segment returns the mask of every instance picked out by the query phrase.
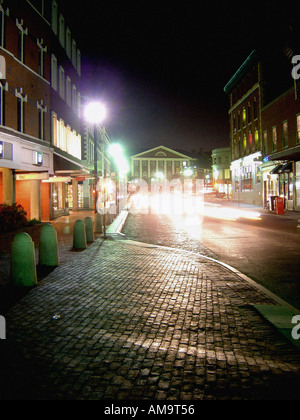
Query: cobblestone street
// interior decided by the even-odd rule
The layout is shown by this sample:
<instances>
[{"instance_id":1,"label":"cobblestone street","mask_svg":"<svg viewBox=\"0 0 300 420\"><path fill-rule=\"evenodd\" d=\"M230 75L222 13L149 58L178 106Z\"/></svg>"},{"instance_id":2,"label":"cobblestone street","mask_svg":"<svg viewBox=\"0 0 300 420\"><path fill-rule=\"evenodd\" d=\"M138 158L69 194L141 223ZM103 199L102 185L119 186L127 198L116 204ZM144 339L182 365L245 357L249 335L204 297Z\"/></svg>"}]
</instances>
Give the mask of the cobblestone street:
<instances>
[{"instance_id":1,"label":"cobblestone street","mask_svg":"<svg viewBox=\"0 0 300 420\"><path fill-rule=\"evenodd\" d=\"M183 227L177 226L175 227L174 222L168 216L154 213L150 214L143 214L139 213L137 214L129 214L123 233L129 239L157 245L177 248L188 251L193 252L213 258L217 259L217 256L197 240L192 238Z\"/></svg>"},{"instance_id":2,"label":"cobblestone street","mask_svg":"<svg viewBox=\"0 0 300 420\"><path fill-rule=\"evenodd\" d=\"M252 304L275 304L271 300L238 276L218 264L186 251L176 251L134 244L127 241L99 239L85 251L58 267L22 300L6 314L7 340L1 342L1 399L86 399L109 400L182 400L223 399L298 399L300 359L300 352L282 336L253 309Z\"/></svg>"}]
</instances>

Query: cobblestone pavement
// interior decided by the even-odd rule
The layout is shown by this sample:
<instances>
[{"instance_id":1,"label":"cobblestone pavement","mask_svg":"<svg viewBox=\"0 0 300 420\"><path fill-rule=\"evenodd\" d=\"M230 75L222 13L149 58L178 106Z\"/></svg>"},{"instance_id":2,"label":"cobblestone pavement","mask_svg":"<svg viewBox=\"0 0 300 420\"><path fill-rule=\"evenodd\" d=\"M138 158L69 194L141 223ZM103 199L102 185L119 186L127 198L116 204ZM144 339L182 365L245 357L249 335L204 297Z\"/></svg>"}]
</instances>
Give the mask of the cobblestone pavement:
<instances>
[{"instance_id":1,"label":"cobblestone pavement","mask_svg":"<svg viewBox=\"0 0 300 420\"><path fill-rule=\"evenodd\" d=\"M299 390L300 352L254 311L251 304L275 303L238 276L218 264L186 251L177 251L148 246L139 246L123 241L98 239L85 251L61 265L6 314L7 340L1 342L0 399L42 399L145 400L264 399L285 399L298 398Z\"/></svg>"},{"instance_id":2,"label":"cobblestone pavement","mask_svg":"<svg viewBox=\"0 0 300 420\"><path fill-rule=\"evenodd\" d=\"M173 221L168 216L154 213L150 214L133 214L129 213L125 226L122 232L128 239L157 245L178 248L197 253L216 259L219 259L216 255L197 240L192 238L184 229L179 226L175 226Z\"/></svg>"}]
</instances>

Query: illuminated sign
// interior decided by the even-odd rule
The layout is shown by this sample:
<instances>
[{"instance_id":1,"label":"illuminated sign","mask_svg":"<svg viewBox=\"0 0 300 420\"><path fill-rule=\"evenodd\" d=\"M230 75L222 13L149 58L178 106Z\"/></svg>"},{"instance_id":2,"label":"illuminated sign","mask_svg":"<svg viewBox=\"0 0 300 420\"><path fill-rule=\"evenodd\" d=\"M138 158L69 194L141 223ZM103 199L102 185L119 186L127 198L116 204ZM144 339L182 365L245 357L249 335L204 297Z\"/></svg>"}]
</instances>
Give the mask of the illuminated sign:
<instances>
[{"instance_id":1,"label":"illuminated sign","mask_svg":"<svg viewBox=\"0 0 300 420\"><path fill-rule=\"evenodd\" d=\"M0 158L2 159L4 156L4 148L3 141L0 141Z\"/></svg>"},{"instance_id":2,"label":"illuminated sign","mask_svg":"<svg viewBox=\"0 0 300 420\"><path fill-rule=\"evenodd\" d=\"M33 173L30 173L26 174L17 174L16 177L16 181L36 180L46 180L49 178L49 174L47 173L39 173L41 174Z\"/></svg>"},{"instance_id":3,"label":"illuminated sign","mask_svg":"<svg viewBox=\"0 0 300 420\"><path fill-rule=\"evenodd\" d=\"M47 180L41 182L46 183L68 183L72 181L72 178L70 177L51 177Z\"/></svg>"}]
</instances>

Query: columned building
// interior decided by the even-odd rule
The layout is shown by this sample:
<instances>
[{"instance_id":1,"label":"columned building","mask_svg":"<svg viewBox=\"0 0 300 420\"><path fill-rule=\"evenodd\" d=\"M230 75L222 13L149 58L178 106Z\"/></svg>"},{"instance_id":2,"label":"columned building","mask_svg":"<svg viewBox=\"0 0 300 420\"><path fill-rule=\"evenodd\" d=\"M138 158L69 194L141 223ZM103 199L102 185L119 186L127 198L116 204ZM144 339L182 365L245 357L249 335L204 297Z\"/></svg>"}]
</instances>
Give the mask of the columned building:
<instances>
[{"instance_id":1,"label":"columned building","mask_svg":"<svg viewBox=\"0 0 300 420\"><path fill-rule=\"evenodd\" d=\"M194 172L194 167L196 159L184 154L163 146L160 146L130 157L131 163L131 179L143 179L148 182L157 179L167 179L169 180L177 178L184 175L184 172L188 170Z\"/></svg>"}]
</instances>

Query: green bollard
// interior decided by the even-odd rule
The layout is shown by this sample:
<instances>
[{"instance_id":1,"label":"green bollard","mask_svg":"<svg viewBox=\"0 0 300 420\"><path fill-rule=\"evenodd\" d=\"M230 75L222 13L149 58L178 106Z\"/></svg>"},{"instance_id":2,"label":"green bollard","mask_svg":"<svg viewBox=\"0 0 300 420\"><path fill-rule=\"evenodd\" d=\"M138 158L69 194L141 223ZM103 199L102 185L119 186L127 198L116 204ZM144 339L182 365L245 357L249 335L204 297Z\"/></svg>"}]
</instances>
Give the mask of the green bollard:
<instances>
[{"instance_id":1,"label":"green bollard","mask_svg":"<svg viewBox=\"0 0 300 420\"><path fill-rule=\"evenodd\" d=\"M95 233L97 233L101 234L103 231L103 220L101 214L97 213L95 216Z\"/></svg>"},{"instance_id":2,"label":"green bollard","mask_svg":"<svg viewBox=\"0 0 300 420\"><path fill-rule=\"evenodd\" d=\"M86 236L87 242L94 242L94 232L93 221L91 217L86 217L85 220Z\"/></svg>"},{"instance_id":3,"label":"green bollard","mask_svg":"<svg viewBox=\"0 0 300 420\"><path fill-rule=\"evenodd\" d=\"M54 227L50 224L47 224L42 227L40 235L39 252L39 264L42 266L55 267L59 266L58 246L57 239L57 233Z\"/></svg>"},{"instance_id":4,"label":"green bollard","mask_svg":"<svg viewBox=\"0 0 300 420\"><path fill-rule=\"evenodd\" d=\"M85 226L83 220L77 220L74 225L73 236L73 248L76 249L85 249L87 248L86 231Z\"/></svg>"},{"instance_id":5,"label":"green bollard","mask_svg":"<svg viewBox=\"0 0 300 420\"><path fill-rule=\"evenodd\" d=\"M37 278L36 263L34 243L31 238L27 233L23 232L16 235L12 244L11 257L11 278L14 285L19 286L34 287L37 283Z\"/></svg>"}]
</instances>

